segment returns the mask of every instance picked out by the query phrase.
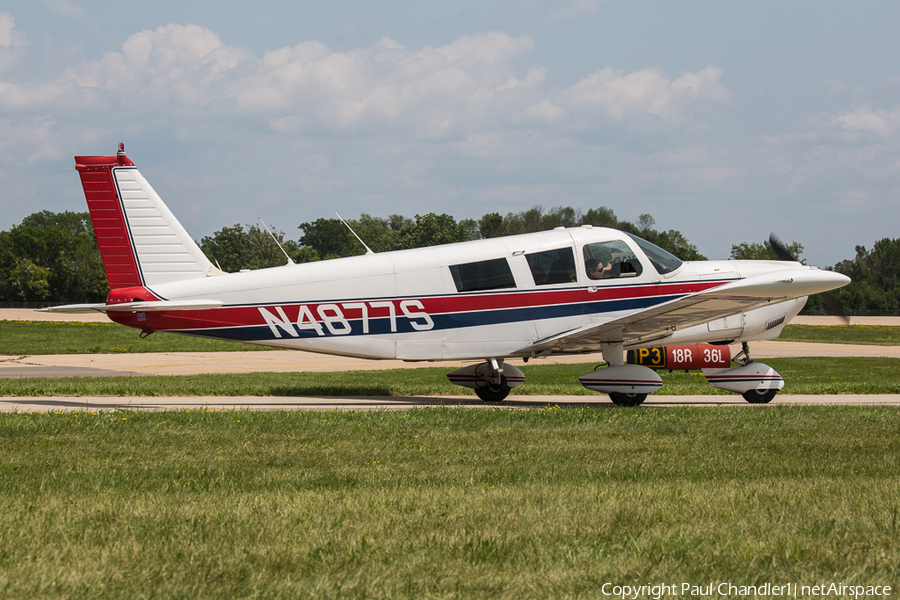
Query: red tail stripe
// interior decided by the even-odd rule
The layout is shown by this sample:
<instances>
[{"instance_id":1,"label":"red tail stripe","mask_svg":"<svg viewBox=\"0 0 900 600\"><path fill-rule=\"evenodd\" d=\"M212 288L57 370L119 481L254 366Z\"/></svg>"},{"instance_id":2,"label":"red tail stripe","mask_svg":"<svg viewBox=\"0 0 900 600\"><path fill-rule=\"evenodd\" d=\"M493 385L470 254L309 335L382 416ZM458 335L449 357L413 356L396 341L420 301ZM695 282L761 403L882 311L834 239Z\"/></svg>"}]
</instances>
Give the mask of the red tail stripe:
<instances>
[{"instance_id":1,"label":"red tail stripe","mask_svg":"<svg viewBox=\"0 0 900 600\"><path fill-rule=\"evenodd\" d=\"M107 277L110 289L139 286L142 284L119 200L116 191L111 169L120 165L116 157L76 157L76 167L79 172Z\"/></svg>"}]
</instances>

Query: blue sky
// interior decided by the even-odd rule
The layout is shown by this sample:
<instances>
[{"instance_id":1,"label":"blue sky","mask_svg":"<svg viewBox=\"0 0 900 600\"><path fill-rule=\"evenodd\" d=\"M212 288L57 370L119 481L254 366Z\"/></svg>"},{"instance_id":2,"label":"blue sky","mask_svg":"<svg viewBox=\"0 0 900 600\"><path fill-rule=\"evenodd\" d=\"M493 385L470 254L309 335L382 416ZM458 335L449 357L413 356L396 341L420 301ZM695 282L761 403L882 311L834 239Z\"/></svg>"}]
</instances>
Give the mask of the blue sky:
<instances>
[{"instance_id":1,"label":"blue sky","mask_svg":"<svg viewBox=\"0 0 900 600\"><path fill-rule=\"evenodd\" d=\"M670 2L587 0L427 3L396 0L383 2L191 2L117 3L71 0L6 0L0 8L0 226L5 230L35 210L85 210L72 155L111 154L118 141L196 239L235 223L256 223L257 216L296 239L298 223L322 217L448 212L458 219L562 205L586 210L606 205L627 221L649 212L661 228L679 229L710 258L726 258L733 243L764 240L773 230L784 240L802 242L808 262L824 266L855 255L854 247L900 235L900 4L893 2Z\"/></svg>"}]
</instances>

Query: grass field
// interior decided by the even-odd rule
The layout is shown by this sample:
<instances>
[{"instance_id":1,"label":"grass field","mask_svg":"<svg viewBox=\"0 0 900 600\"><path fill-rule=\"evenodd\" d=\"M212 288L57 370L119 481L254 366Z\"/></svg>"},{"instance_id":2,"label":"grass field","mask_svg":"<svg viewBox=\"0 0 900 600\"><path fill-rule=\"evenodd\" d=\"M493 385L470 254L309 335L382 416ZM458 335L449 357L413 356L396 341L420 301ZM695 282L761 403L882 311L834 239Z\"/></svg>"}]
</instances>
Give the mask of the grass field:
<instances>
[{"instance_id":1,"label":"grass field","mask_svg":"<svg viewBox=\"0 0 900 600\"><path fill-rule=\"evenodd\" d=\"M895 584L900 580L900 412L884 407L765 407L746 409L472 410L443 408L390 412L186 412L1 415L0 428L4 450L0 457L0 597L15 598L602 598L602 584L712 583Z\"/></svg>"},{"instance_id":2,"label":"grass field","mask_svg":"<svg viewBox=\"0 0 900 600\"><path fill-rule=\"evenodd\" d=\"M446 376L450 369L445 367L370 371L225 374L210 374L183 376L0 379L0 396L265 396L328 396L351 395L401 396L473 394L471 390L450 384ZM773 358L765 361L782 375L786 382L783 393L804 394L900 394L900 358L837 358L809 357L805 358ZM594 367L590 364L532 365L521 365L527 383L513 390L512 394L598 395L583 388L576 380ZM729 393L710 387L701 372L660 372L665 384L659 393L681 395Z\"/></svg>"},{"instance_id":3,"label":"grass field","mask_svg":"<svg viewBox=\"0 0 900 600\"><path fill-rule=\"evenodd\" d=\"M24 355L106 353L224 351L273 350L267 347L163 333L154 334L140 340L139 331L112 323L33 322L29 321L0 321L0 355ZM779 339L787 341L887 345L900 345L900 327L882 326L816 326L788 325Z\"/></svg>"},{"instance_id":4,"label":"grass field","mask_svg":"<svg viewBox=\"0 0 900 600\"><path fill-rule=\"evenodd\" d=\"M113 323L33 321L0 321L0 355L86 354L95 354L157 352L196 352L276 350L270 347L208 339L182 335L157 333L141 339L138 330Z\"/></svg>"},{"instance_id":5,"label":"grass field","mask_svg":"<svg viewBox=\"0 0 900 600\"><path fill-rule=\"evenodd\" d=\"M861 325L836 326L792 325L788 324L778 339L784 341L852 344L900 346L900 327L892 326L883 326Z\"/></svg>"}]
</instances>

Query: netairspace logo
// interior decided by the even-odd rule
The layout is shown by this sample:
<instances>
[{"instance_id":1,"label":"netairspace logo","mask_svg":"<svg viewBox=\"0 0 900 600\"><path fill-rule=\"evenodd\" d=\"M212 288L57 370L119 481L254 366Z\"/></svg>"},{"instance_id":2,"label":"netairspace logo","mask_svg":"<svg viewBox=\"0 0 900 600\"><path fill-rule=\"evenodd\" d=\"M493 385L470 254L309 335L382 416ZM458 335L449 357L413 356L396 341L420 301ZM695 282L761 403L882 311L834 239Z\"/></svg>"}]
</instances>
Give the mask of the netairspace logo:
<instances>
[{"instance_id":1,"label":"netairspace logo","mask_svg":"<svg viewBox=\"0 0 900 600\"><path fill-rule=\"evenodd\" d=\"M866 597L877 597L886 598L891 596L892 586L862 585L849 585L841 583L823 583L815 585L804 585L796 583L748 585L740 585L724 582L699 585L689 583L671 584L618 585L611 583L605 583L600 590L603 595L624 600L636 600L640 598L650 598L657 600L668 597L706 597L759 596L793 598L826 597L848 597L856 599Z\"/></svg>"}]
</instances>

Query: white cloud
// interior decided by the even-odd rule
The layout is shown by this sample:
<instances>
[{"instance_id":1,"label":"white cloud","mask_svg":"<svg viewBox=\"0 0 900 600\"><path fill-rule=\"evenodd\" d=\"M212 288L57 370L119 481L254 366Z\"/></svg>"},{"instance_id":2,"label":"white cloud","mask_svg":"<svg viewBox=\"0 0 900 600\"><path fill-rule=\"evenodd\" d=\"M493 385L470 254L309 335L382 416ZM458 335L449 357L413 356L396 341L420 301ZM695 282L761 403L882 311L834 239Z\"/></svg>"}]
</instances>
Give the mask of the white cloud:
<instances>
[{"instance_id":1,"label":"white cloud","mask_svg":"<svg viewBox=\"0 0 900 600\"><path fill-rule=\"evenodd\" d=\"M900 130L900 108L892 111L882 110L873 111L870 107L863 107L849 112L845 112L832 118L832 123L839 124L846 130L857 132L868 132L883 136L889 136Z\"/></svg>"},{"instance_id":2,"label":"white cloud","mask_svg":"<svg viewBox=\"0 0 900 600\"><path fill-rule=\"evenodd\" d=\"M521 81L513 75L520 70L517 63L534 45L529 37L514 38L503 33L495 32L473 36L464 36L445 46L407 49L389 38L384 38L375 47L335 53L319 42L307 42L291 48L284 48L266 53L253 75L233 81L228 90L240 110L249 113L269 111L294 113L291 120L297 126L335 127L342 129L353 127L411 126L428 138L442 135L461 122L468 122L489 110L490 99L498 91L537 85L544 77L543 69L531 68Z\"/></svg>"},{"instance_id":3,"label":"white cloud","mask_svg":"<svg viewBox=\"0 0 900 600\"><path fill-rule=\"evenodd\" d=\"M28 40L25 34L16 30L15 18L7 12L0 12L0 49L23 47L28 45Z\"/></svg>"},{"instance_id":4,"label":"white cloud","mask_svg":"<svg viewBox=\"0 0 900 600\"><path fill-rule=\"evenodd\" d=\"M35 82L20 84L7 81L0 81L0 107L8 111L18 111L31 112L35 110L44 110L63 105L83 105L84 93L71 83L49 83Z\"/></svg>"},{"instance_id":5,"label":"white cloud","mask_svg":"<svg viewBox=\"0 0 900 600\"><path fill-rule=\"evenodd\" d=\"M563 92L558 102L579 114L587 123L594 122L597 117L605 117L617 122L647 114L657 116L664 124L677 125L688 119L694 108L708 103L719 104L729 99L730 92L719 83L721 69L710 66L695 73L687 73L674 80L670 80L658 69L650 68L628 73L605 68L583 79Z\"/></svg>"},{"instance_id":6,"label":"white cloud","mask_svg":"<svg viewBox=\"0 0 900 600\"><path fill-rule=\"evenodd\" d=\"M562 122L566 116L565 110L550 100L544 99L535 104L529 106L513 115L513 121L525 125L550 125Z\"/></svg>"},{"instance_id":7,"label":"white cloud","mask_svg":"<svg viewBox=\"0 0 900 600\"><path fill-rule=\"evenodd\" d=\"M596 129L606 123L637 123L646 131L648 114L664 126L680 125L728 99L730 94L720 82L721 70L712 66L671 79L657 68L626 73L606 67L564 90L542 90L548 74L546 68L526 64L535 42L528 36L514 37L499 31L461 37L443 46L407 48L387 36L371 46L338 52L315 40L269 51L258 58L239 48L224 44L214 32L196 25L172 24L152 30L144 30L127 38L118 52L109 52L101 58L69 69L55 82L20 84L0 81L0 104L6 108L48 106L62 102L69 108L90 105L163 119L189 115L191 132L234 118L264 124L281 135L292 135L354 132L365 136L377 132L429 140L446 138L463 139L475 132L555 125L571 130Z\"/></svg>"},{"instance_id":8,"label":"white cloud","mask_svg":"<svg viewBox=\"0 0 900 600\"><path fill-rule=\"evenodd\" d=\"M16 57L16 51L29 46L29 41L27 36L23 33L16 30L15 18L7 12L0 12L0 70L4 70L12 64Z\"/></svg>"},{"instance_id":9,"label":"white cloud","mask_svg":"<svg viewBox=\"0 0 900 600\"><path fill-rule=\"evenodd\" d=\"M504 91L519 88L532 88L544 82L546 78L546 68L531 67L528 72L525 78L519 79L512 77L499 87L497 91Z\"/></svg>"},{"instance_id":10,"label":"white cloud","mask_svg":"<svg viewBox=\"0 0 900 600\"><path fill-rule=\"evenodd\" d=\"M28 119L0 119L0 127L4 131L4 135L0 137L0 155L3 163L14 167L25 164L32 164L61 157L61 147L58 136L53 133L58 123L49 118L30 118Z\"/></svg>"},{"instance_id":11,"label":"white cloud","mask_svg":"<svg viewBox=\"0 0 900 600\"><path fill-rule=\"evenodd\" d=\"M123 43L121 52L107 54L101 59L67 71L63 76L64 80L71 79L83 88L96 88L110 92L122 98L139 97L141 103L154 100L175 101L187 104L203 103L212 99L211 86L241 61L250 58L249 54L239 49L223 46L217 35L205 28L194 25L180 25L172 24L152 31L146 30L131 36Z\"/></svg>"}]
</instances>

